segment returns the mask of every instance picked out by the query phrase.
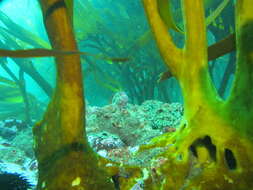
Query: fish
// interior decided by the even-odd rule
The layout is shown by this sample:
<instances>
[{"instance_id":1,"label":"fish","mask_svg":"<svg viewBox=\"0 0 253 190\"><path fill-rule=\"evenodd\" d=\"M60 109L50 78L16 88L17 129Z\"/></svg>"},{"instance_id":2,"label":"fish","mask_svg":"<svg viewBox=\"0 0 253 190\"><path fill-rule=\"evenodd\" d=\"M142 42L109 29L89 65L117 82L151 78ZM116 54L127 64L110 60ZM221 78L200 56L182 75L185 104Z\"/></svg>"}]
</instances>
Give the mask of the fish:
<instances>
[{"instance_id":1,"label":"fish","mask_svg":"<svg viewBox=\"0 0 253 190\"><path fill-rule=\"evenodd\" d=\"M7 147L11 147L11 144L4 142L0 144L4 146ZM1 0L0 1L1 3Z\"/></svg>"}]
</instances>

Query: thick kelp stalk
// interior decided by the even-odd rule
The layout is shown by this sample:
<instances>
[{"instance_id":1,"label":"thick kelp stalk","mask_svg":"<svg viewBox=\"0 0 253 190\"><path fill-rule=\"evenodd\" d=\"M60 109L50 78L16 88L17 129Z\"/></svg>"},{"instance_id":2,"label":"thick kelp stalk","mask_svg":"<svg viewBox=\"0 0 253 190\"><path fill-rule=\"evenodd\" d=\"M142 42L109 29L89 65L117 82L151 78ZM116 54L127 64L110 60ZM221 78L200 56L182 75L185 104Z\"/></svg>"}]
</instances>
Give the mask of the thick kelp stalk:
<instances>
[{"instance_id":1,"label":"thick kelp stalk","mask_svg":"<svg viewBox=\"0 0 253 190\"><path fill-rule=\"evenodd\" d=\"M236 4L236 31L237 67L235 80L230 97L225 101L221 100L216 91L210 77L208 68L206 30L203 4L203 0L182 0L183 11L185 26L185 45L183 49L180 49L175 46L165 24L162 20L159 14L156 0L143 0L148 19L154 35L162 57L164 61L172 73L178 80L181 86L183 94L185 107L184 119L181 124L181 128L175 133L171 135L165 135L154 140L152 147L168 146L168 150L160 155L156 160L164 160L160 166L153 169L151 175L145 182L146 186L150 189L178 190L183 189L214 190L223 189L238 190L253 189L253 130L252 126L253 110L253 91L252 87L253 73L253 5L251 0L238 0Z\"/></svg>"},{"instance_id":2,"label":"thick kelp stalk","mask_svg":"<svg viewBox=\"0 0 253 190\"><path fill-rule=\"evenodd\" d=\"M80 60L79 55L56 56L57 80L55 92L42 121L37 124L34 128L35 146L35 153L38 161L39 177L37 188L39 190L45 189L50 190L72 190L113 189L113 185L109 178L103 170L98 168L98 159L96 155L90 148L86 137L85 126L84 108L85 108L83 97L83 89ZM45 24L52 47L58 50L68 50L77 51L77 46L73 34L71 22L68 16L64 0L40 0Z\"/></svg>"}]
</instances>

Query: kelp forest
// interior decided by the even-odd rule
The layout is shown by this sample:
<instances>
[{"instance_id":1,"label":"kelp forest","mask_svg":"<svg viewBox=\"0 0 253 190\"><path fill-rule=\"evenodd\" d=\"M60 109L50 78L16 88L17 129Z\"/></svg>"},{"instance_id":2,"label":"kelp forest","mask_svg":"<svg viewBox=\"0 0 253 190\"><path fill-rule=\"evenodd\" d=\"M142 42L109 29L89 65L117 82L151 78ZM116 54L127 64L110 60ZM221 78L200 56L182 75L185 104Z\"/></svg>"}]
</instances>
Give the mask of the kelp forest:
<instances>
[{"instance_id":1,"label":"kelp forest","mask_svg":"<svg viewBox=\"0 0 253 190\"><path fill-rule=\"evenodd\" d=\"M33 183L22 189L53 190L203 190L253 190L253 130L252 126L253 108L253 76L253 4L251 0L116 0L51 0L27 1L34 17L26 23L7 11L8 6L13 6L10 10L17 11L11 0L0 1L0 67L0 124L0 149L4 151L13 146L17 135L13 131L13 127L6 128L6 119L14 117L29 127L22 139L28 138L31 148L23 150L24 154L32 160L29 166L35 176ZM8 186L10 179L1 173L7 172L0 169L0 183ZM24 126L16 126L18 133L24 133ZM21 155L18 164L26 164ZM0 161L4 162L3 157L0 153ZM29 146L24 143L22 147Z\"/></svg>"}]
</instances>

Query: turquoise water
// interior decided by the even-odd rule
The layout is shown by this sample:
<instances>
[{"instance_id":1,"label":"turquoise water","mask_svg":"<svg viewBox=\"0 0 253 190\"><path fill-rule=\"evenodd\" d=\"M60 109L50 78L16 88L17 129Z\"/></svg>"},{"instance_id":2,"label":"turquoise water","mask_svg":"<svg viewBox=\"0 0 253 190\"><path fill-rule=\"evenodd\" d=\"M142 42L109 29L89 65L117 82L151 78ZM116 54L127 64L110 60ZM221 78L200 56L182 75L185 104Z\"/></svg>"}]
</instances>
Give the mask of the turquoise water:
<instances>
[{"instance_id":1,"label":"turquoise water","mask_svg":"<svg viewBox=\"0 0 253 190\"><path fill-rule=\"evenodd\" d=\"M167 102L182 102L182 98L180 92L177 82L172 78L162 83L155 83L160 73L166 70L162 63L161 59L154 43L153 39L138 43L139 47L128 55L128 48L135 45L136 41L148 30L148 25L146 21L144 11L140 2L138 1L126 5L124 1L113 2L89 1L75 1L75 10L74 21L77 41L81 50L102 54L101 50L112 56L130 56L134 60L124 65L111 64L100 60L92 60L94 67L92 67L86 63L83 63L86 96L89 103L93 105L104 105L109 104L114 93L120 91L126 91L133 103L139 104L148 99L155 99ZM39 5L37 1L25 0L16 0L8 1L2 1L0 10L7 15L10 19L21 27L31 32L44 41L48 42ZM37 58L32 60L34 65L39 71L39 72L53 87L55 82L55 71L52 58ZM48 97L37 83L26 74L25 75L27 90L43 102L48 102ZM215 61L222 64L214 63L213 71L213 82L218 89L228 60L228 55ZM144 94L144 87L141 80L145 80L145 82L153 85L150 94ZM18 73L18 68L11 59L8 59L9 66L14 73ZM210 30L207 37L210 44L214 42L215 38ZM134 70L130 71L127 64L137 64ZM223 96L227 97L231 83L231 76L228 83L228 89ZM7 77L9 75L1 69L1 75ZM99 42L93 39L96 36L104 40ZM130 72L132 72L136 75L129 78ZM108 84L105 86L103 79L106 79ZM100 50L94 47L103 45ZM108 48L103 44L95 44L98 43L107 43ZM29 48L29 43L24 44ZM86 20L82 23L82 17Z\"/></svg>"}]
</instances>

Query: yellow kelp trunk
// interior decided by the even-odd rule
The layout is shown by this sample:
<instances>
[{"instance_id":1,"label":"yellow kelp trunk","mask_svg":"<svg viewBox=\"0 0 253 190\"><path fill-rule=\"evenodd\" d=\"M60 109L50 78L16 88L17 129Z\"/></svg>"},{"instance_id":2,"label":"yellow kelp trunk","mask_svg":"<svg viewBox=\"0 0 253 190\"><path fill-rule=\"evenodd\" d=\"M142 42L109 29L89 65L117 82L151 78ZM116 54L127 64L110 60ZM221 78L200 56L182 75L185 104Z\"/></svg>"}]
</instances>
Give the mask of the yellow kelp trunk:
<instances>
[{"instance_id":1,"label":"yellow kelp trunk","mask_svg":"<svg viewBox=\"0 0 253 190\"><path fill-rule=\"evenodd\" d=\"M39 177L37 188L39 190L70 190L113 189L113 185L109 178L103 170L98 168L98 158L91 149L88 144L85 131L85 116L82 79L81 70L80 59L78 55L68 55L56 57L57 77L57 82L55 92L42 121L34 127L35 145L35 153L38 161ZM44 20L50 41L54 49L59 50L68 50L77 51L77 46L74 37L70 20L68 16L64 0L41 0L40 2L43 12Z\"/></svg>"},{"instance_id":2,"label":"yellow kelp trunk","mask_svg":"<svg viewBox=\"0 0 253 190\"><path fill-rule=\"evenodd\" d=\"M153 168L153 173L146 181L146 185L147 189L181 190L223 190L227 189L234 190L246 190L253 189L253 130L252 126L253 112L253 91L251 86L253 82L253 70L252 66L253 62L253 29L253 4L251 0L237 0L236 23L237 53L237 68L235 82L230 96L228 100L224 101L219 98L210 78L208 70L205 20L204 15L203 0L182 0L185 28L185 45L184 49L178 49L174 44L159 14L156 0L143 0L148 19L159 48L161 55L173 74L178 80L181 86L184 98L185 108L185 113L180 130L166 138L159 137L154 140L157 146L163 146L172 145L167 151L159 156L157 160L166 160L159 167Z\"/></svg>"}]
</instances>

